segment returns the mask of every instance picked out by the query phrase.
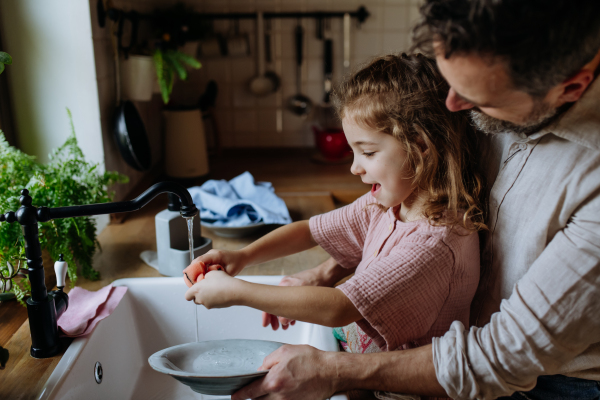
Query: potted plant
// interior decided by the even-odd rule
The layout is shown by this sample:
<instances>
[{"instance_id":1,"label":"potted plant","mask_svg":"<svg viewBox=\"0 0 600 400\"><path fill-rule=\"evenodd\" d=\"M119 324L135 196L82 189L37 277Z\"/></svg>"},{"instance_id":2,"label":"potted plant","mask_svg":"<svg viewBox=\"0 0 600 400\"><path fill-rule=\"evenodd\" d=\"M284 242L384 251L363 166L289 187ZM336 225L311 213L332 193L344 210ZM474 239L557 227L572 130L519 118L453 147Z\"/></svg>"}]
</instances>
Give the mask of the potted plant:
<instances>
[{"instance_id":1,"label":"potted plant","mask_svg":"<svg viewBox=\"0 0 600 400\"><path fill-rule=\"evenodd\" d=\"M208 29L204 20L181 4L169 8L156 11L144 20L149 24L150 38L137 42L137 31L139 16L135 11L119 18L129 18L132 22L132 37L131 42L127 50L123 49L125 58L122 62L122 71L123 89L125 96L131 100L148 101L151 97L154 86L150 80L150 70L154 65L154 74L163 100L165 104L169 102L176 76L181 80L186 80L188 75L187 68L199 69L202 65L194 57L196 46L189 46L205 35ZM118 32L116 42L120 44L121 36Z\"/></svg>"},{"instance_id":2,"label":"potted plant","mask_svg":"<svg viewBox=\"0 0 600 400\"><path fill-rule=\"evenodd\" d=\"M70 111L68 110L72 133L63 145L53 151L47 164L39 163L36 159L9 145L0 130L0 212L15 211L19 208L19 194L21 189L26 188L30 191L35 206L58 207L108 202L112 200L112 193L107 190L111 184L127 182L127 177L115 172L99 172L99 165L88 162L78 146ZM55 261L62 253L68 264L68 274L72 286L76 283L78 266L83 276L93 280L99 278L99 273L92 268L92 258L99 245L97 240L95 220L91 217L79 217L75 218L60 219L39 223L40 241L43 250ZM22 231L19 224L0 223L0 271L1 275L0 292L4 292L4 299L14 294L21 303L30 289L26 276L8 284L8 277L14 277L20 267L24 267L24 244Z\"/></svg>"}]
</instances>

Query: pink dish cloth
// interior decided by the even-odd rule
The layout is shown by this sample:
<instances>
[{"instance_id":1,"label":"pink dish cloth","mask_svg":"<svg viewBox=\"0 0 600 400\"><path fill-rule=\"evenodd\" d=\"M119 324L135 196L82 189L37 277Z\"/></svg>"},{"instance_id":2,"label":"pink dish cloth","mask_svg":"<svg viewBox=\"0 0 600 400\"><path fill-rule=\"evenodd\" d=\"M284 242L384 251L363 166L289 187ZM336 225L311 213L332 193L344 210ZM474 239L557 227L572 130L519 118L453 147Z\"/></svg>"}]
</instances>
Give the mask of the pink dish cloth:
<instances>
[{"instance_id":1,"label":"pink dish cloth","mask_svg":"<svg viewBox=\"0 0 600 400\"><path fill-rule=\"evenodd\" d=\"M78 287L73 288L69 293L69 307L58 320L58 325L61 332L61 336L72 337L77 337L86 335L92 332L98 322L110 315L115 309L128 289L126 286L116 286L108 285L94 293Z\"/></svg>"}]
</instances>

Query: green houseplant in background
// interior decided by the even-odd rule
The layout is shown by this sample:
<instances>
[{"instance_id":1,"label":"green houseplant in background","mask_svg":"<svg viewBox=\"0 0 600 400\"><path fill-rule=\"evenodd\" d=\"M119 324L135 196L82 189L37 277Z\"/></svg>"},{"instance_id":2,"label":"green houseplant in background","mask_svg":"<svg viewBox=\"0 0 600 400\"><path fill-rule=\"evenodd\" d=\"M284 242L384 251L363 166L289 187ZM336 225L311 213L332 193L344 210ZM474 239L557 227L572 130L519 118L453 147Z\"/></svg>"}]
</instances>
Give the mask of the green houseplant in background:
<instances>
[{"instance_id":1,"label":"green houseplant in background","mask_svg":"<svg viewBox=\"0 0 600 400\"><path fill-rule=\"evenodd\" d=\"M198 70L201 66L200 62L193 57L175 49L169 49L163 50L159 45L154 52L153 58L163 102L167 104L169 101L176 75L182 80L186 80L188 75L186 67L191 67Z\"/></svg>"},{"instance_id":2,"label":"green houseplant in background","mask_svg":"<svg viewBox=\"0 0 600 400\"><path fill-rule=\"evenodd\" d=\"M111 184L127 182L127 177L115 172L99 172L99 165L87 161L78 145L70 111L67 110L71 125L71 134L64 144L53 151L47 164L40 164L36 159L9 145L0 130L0 211L5 212L9 210L16 211L19 207L20 189L27 188L30 192L35 206L59 207L110 202L113 194L107 190ZM97 240L95 220L91 217L72 218L60 219L39 223L41 247L56 261L61 252L68 263L68 275L73 286L77 278L77 266L81 267L81 272L84 277L94 280L99 278L99 273L92 268L92 258L99 245ZM4 277L10 276L8 261L16 268L24 258L24 244L21 225L2 223L0 227L0 271ZM24 277L12 285L11 291L21 301L28 294L29 288L28 279Z\"/></svg>"}]
</instances>

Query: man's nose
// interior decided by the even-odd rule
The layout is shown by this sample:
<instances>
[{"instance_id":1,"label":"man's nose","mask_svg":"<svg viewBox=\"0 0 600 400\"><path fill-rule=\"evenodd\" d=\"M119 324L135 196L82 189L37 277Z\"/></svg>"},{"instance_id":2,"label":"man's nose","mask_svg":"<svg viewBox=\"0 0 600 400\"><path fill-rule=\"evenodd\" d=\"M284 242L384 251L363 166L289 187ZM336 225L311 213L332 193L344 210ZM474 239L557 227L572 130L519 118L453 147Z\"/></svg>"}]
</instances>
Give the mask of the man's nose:
<instances>
[{"instance_id":1,"label":"man's nose","mask_svg":"<svg viewBox=\"0 0 600 400\"><path fill-rule=\"evenodd\" d=\"M450 88L446 101L446 106L449 110L453 112L474 108L474 105L460 98L454 89Z\"/></svg>"}]
</instances>

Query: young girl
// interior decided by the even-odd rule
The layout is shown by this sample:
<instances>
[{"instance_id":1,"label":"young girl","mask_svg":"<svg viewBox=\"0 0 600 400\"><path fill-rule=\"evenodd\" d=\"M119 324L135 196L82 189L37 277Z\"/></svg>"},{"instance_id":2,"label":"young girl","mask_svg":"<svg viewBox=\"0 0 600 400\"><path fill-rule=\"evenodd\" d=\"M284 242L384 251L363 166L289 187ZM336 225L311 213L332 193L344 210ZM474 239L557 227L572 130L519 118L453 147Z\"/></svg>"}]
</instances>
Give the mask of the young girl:
<instances>
[{"instance_id":1,"label":"young girl","mask_svg":"<svg viewBox=\"0 0 600 400\"><path fill-rule=\"evenodd\" d=\"M479 199L482 187L475 161L475 135L464 113L450 113L444 105L449 88L438 71L434 61L423 56L402 54L377 58L342 84L337 93L338 110L346 137L354 153L354 160L350 171L372 187L370 191L348 206L279 228L239 251L212 251L198 258L186 271L191 275L189 285L196 280L200 265L222 265L227 270L210 272L188 290L185 297L209 308L245 305L292 320L299 320L334 327L344 327L337 333L351 352L389 351L414 347L430 343L433 337L443 335L455 319L468 325L470 303L477 287L479 276L479 251L477 230L485 227ZM324 266L300 274L296 277L307 284L333 286L340 277L355 272L354 276L338 287L308 286L278 287L255 284L232 278L247 267L308 249L317 245L321 246L337 261L338 267Z\"/></svg>"}]
</instances>

